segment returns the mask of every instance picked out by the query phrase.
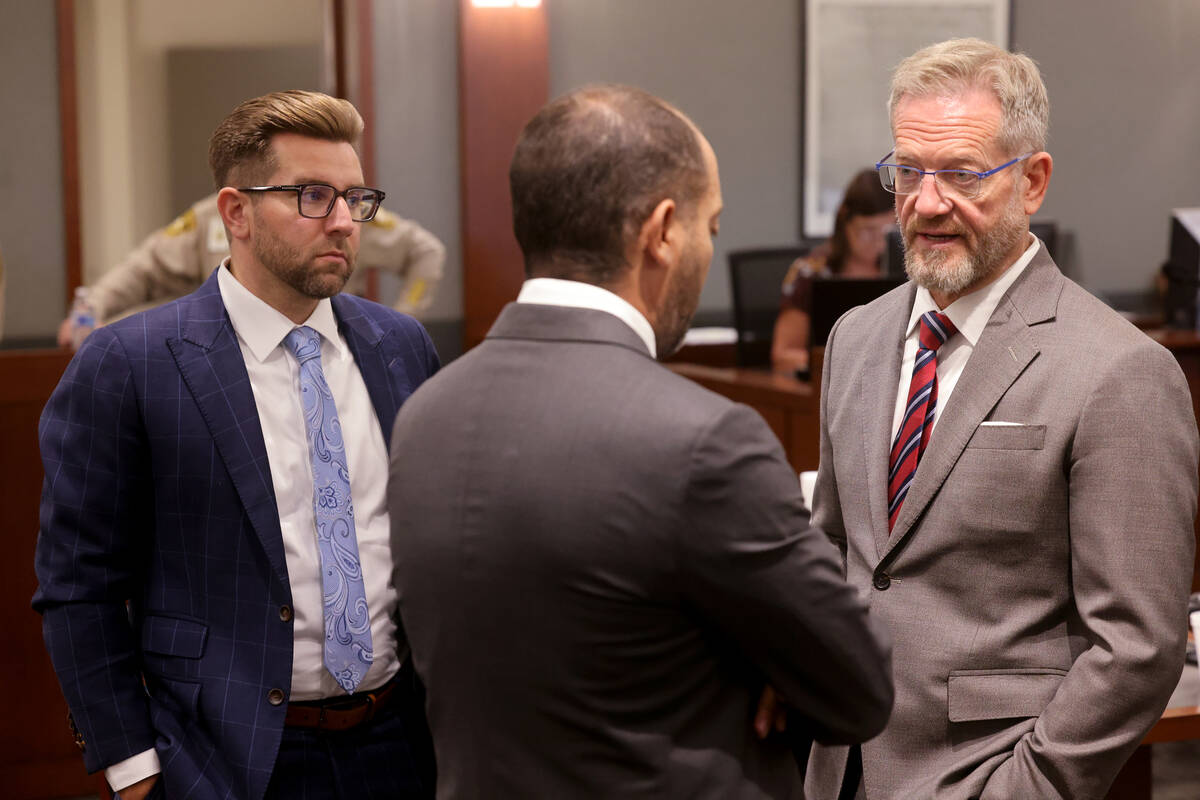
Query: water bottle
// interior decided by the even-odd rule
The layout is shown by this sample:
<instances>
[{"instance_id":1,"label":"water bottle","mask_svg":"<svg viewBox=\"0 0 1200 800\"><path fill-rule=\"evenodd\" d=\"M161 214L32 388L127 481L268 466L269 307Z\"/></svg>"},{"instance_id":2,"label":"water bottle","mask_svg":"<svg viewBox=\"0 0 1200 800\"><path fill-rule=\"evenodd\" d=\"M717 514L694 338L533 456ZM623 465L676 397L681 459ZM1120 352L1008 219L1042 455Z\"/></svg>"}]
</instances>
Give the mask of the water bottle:
<instances>
[{"instance_id":1,"label":"water bottle","mask_svg":"<svg viewBox=\"0 0 1200 800\"><path fill-rule=\"evenodd\" d=\"M88 288L83 285L75 289L73 305L70 314L72 347L77 350L86 338L96 326L96 318L94 309L88 297Z\"/></svg>"}]
</instances>

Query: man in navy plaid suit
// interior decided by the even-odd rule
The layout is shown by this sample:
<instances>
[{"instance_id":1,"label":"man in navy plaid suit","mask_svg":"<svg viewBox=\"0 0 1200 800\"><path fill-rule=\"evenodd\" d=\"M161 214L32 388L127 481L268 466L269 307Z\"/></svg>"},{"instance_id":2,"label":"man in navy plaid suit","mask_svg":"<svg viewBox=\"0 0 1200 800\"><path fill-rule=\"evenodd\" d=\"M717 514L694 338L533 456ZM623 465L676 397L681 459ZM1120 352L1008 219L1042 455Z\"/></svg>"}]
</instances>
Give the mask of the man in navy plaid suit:
<instances>
[{"instance_id":1,"label":"man in navy plaid suit","mask_svg":"<svg viewBox=\"0 0 1200 800\"><path fill-rule=\"evenodd\" d=\"M440 364L426 332L411 317L339 292L355 266L361 224L373 216L384 194L365 184L356 150L363 121L350 103L313 92L280 92L244 102L216 129L209 152L232 254L196 293L95 331L79 350L43 413L39 430L45 477L36 565L39 584L34 600L88 770L102 770L121 798L432 797L433 767L420 685L413 678L403 633L398 629L385 497L388 431L401 404ZM314 394L346 456L336 464L344 485L353 564L348 572L359 595L362 669L352 679L331 664L331 592L331 576L346 566L343 550L335 566L316 533L327 498L314 483L325 454L305 424ZM318 363L319 382L308 383L299 357ZM292 346L297 335L310 337L307 354Z\"/></svg>"}]
</instances>

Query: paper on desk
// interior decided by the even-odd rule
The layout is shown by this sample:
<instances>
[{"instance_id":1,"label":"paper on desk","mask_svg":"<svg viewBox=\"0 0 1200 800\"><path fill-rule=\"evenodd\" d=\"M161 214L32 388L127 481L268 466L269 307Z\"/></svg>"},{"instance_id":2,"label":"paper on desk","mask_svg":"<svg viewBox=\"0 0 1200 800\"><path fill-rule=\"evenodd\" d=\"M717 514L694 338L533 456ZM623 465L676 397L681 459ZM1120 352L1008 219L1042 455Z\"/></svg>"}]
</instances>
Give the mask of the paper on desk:
<instances>
[{"instance_id":1,"label":"paper on desk","mask_svg":"<svg viewBox=\"0 0 1200 800\"><path fill-rule=\"evenodd\" d=\"M1173 214L1188 231L1195 240L1200 241L1200 207L1188 208L1173 209Z\"/></svg>"},{"instance_id":2,"label":"paper on desk","mask_svg":"<svg viewBox=\"0 0 1200 800\"><path fill-rule=\"evenodd\" d=\"M684 336L683 345L705 345L734 344L737 340L737 332L735 328L729 327L698 327L689 329Z\"/></svg>"}]
</instances>

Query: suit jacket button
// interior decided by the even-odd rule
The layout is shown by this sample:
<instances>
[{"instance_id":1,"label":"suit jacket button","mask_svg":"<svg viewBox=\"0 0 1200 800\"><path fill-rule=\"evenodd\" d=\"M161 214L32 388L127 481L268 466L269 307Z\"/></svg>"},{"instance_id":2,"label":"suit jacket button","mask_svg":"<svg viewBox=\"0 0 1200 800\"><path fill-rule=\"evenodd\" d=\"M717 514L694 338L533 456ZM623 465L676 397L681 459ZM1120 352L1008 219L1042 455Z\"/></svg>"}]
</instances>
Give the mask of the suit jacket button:
<instances>
[{"instance_id":1,"label":"suit jacket button","mask_svg":"<svg viewBox=\"0 0 1200 800\"><path fill-rule=\"evenodd\" d=\"M874 576L873 585L878 591L885 591L890 587L891 579L889 575L881 572Z\"/></svg>"},{"instance_id":2,"label":"suit jacket button","mask_svg":"<svg viewBox=\"0 0 1200 800\"><path fill-rule=\"evenodd\" d=\"M278 688L272 688L267 695L267 699L270 704L274 706L278 706L282 704L285 696L283 691Z\"/></svg>"},{"instance_id":3,"label":"suit jacket button","mask_svg":"<svg viewBox=\"0 0 1200 800\"><path fill-rule=\"evenodd\" d=\"M280 607L279 614L279 618L286 623L291 621L293 617L293 611L289 605L284 605Z\"/></svg>"},{"instance_id":4,"label":"suit jacket button","mask_svg":"<svg viewBox=\"0 0 1200 800\"><path fill-rule=\"evenodd\" d=\"M74 742L80 751L86 751L86 742L80 731L78 729L72 714L68 713L68 723Z\"/></svg>"}]
</instances>

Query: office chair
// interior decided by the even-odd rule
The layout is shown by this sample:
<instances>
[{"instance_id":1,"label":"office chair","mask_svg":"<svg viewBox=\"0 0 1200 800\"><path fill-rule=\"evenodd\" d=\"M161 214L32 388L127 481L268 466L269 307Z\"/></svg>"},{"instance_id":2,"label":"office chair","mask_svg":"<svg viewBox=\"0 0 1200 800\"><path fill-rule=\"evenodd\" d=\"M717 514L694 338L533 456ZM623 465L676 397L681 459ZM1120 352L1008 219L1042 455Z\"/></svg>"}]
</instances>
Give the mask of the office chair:
<instances>
[{"instance_id":1,"label":"office chair","mask_svg":"<svg viewBox=\"0 0 1200 800\"><path fill-rule=\"evenodd\" d=\"M731 251L728 255L735 327L737 331L736 352L738 366L769 366L774 325L780 309L782 284L789 266L798 258L808 255L822 240L803 240L792 246L785 247Z\"/></svg>"},{"instance_id":2,"label":"office chair","mask_svg":"<svg viewBox=\"0 0 1200 800\"><path fill-rule=\"evenodd\" d=\"M1059 258L1058 251L1058 231L1056 222L1050 221L1031 221L1030 226L1030 231L1044 243L1051 258L1057 262Z\"/></svg>"}]
</instances>

